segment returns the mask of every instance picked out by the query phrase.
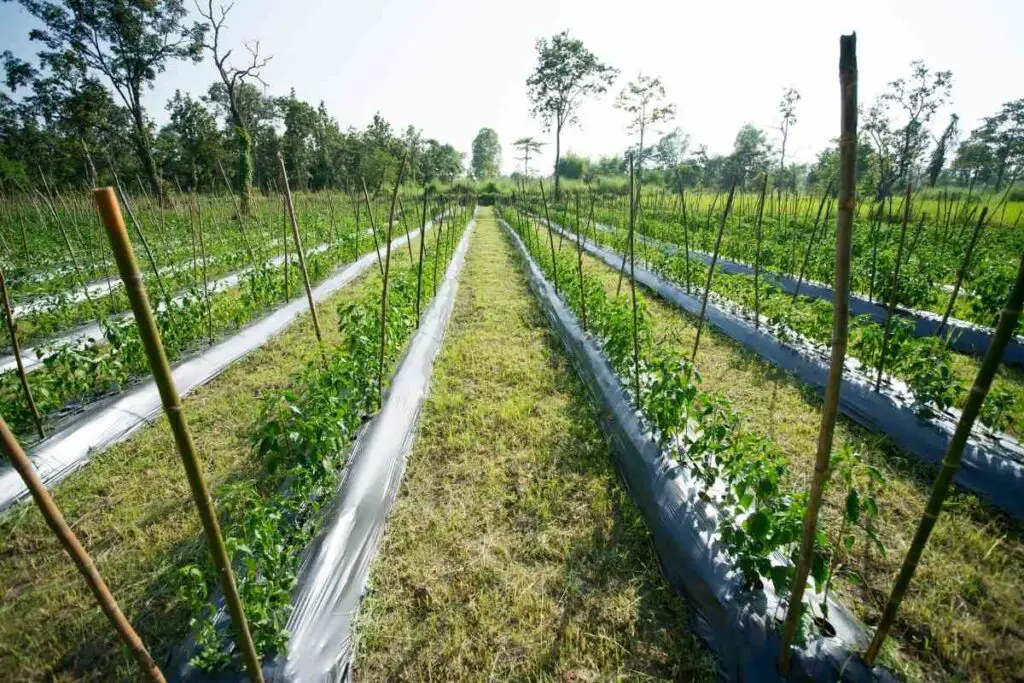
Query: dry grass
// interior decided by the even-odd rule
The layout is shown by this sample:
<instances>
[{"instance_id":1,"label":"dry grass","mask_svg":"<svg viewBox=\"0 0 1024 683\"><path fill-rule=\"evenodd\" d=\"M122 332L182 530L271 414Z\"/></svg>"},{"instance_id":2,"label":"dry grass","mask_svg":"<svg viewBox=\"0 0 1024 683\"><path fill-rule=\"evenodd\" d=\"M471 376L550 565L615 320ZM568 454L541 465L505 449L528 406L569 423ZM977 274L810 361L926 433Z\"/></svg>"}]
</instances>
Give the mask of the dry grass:
<instances>
[{"instance_id":1,"label":"dry grass","mask_svg":"<svg viewBox=\"0 0 1024 683\"><path fill-rule=\"evenodd\" d=\"M358 624L357 675L364 680L590 680L706 679L711 671L711 658L687 628L687 609L659 574L656 557L640 513L620 484L608 448L596 425L596 415L527 288L509 246L491 218L478 221L445 345L436 367L434 385L396 507L371 577L371 589Z\"/></svg>"}]
</instances>

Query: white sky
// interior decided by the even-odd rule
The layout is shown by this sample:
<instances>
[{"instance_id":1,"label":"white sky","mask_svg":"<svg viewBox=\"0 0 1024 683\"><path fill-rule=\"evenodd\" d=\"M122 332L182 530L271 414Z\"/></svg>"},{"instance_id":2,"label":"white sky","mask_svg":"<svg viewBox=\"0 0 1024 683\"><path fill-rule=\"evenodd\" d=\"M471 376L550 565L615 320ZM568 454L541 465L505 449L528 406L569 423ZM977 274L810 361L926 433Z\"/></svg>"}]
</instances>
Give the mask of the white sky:
<instances>
[{"instance_id":1,"label":"white sky","mask_svg":"<svg viewBox=\"0 0 1024 683\"><path fill-rule=\"evenodd\" d=\"M944 127L950 111L960 114L965 133L1006 101L1024 96L1024 47L1024 0L864 0L839 4L829 0L685 2L549 0L490 2L482 0L388 0L372 3L343 0L295 0L288 2L238 0L229 20L227 41L241 52L242 40L257 39L274 58L264 74L273 94L286 94L289 88L315 105L322 99L341 126L365 127L376 110L400 130L410 123L467 153L480 127L494 127L503 146L503 171L517 168L511 141L526 134L553 140L530 115L525 82L535 63L534 41L567 28L603 60L621 70L620 79L606 95L581 109L581 127L564 133L562 149L589 156L621 152L627 145L624 115L611 107L614 96L638 71L661 78L679 113L674 123L690 134L693 145L704 144L714 153L727 153L740 126L747 121L768 129L778 124L777 104L784 86L798 87L803 96L786 155L807 162L837 134L839 120L837 67L839 34L857 30L861 104L869 105L889 81L907 73L909 61L920 57L933 69L951 69L954 80L952 107L937 116L934 127ZM210 62L173 65L144 97L151 116L162 124L167 118L162 106L176 88L202 94L216 74ZM23 58L37 50L25 37L34 20L18 6L0 3L0 49L10 49ZM551 164L553 144L539 163Z\"/></svg>"}]
</instances>

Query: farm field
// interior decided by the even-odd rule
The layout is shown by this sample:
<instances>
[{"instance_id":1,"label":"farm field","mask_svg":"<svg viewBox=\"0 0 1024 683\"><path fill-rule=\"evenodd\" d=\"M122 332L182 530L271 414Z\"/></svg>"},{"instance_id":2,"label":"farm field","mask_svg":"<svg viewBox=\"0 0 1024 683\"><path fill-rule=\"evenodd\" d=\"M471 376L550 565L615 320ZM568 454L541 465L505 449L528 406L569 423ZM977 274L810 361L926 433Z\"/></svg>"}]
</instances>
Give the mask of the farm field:
<instances>
[{"instance_id":1,"label":"farm field","mask_svg":"<svg viewBox=\"0 0 1024 683\"><path fill-rule=\"evenodd\" d=\"M561 0L546 4L395 3L367 8L313 0L300 7L264 2L15 0L0 4L0 522L0 682L95 681L305 683L315 681L763 681L767 683L1016 683L1024 677L1024 101L1012 75L1024 71L1024 52L1012 33L1024 14L1013 2L922 10L899 0L857 14L857 24L836 37L836 13L778 9L748 0L690 8L641 0L627 12Z\"/></svg>"}]
</instances>

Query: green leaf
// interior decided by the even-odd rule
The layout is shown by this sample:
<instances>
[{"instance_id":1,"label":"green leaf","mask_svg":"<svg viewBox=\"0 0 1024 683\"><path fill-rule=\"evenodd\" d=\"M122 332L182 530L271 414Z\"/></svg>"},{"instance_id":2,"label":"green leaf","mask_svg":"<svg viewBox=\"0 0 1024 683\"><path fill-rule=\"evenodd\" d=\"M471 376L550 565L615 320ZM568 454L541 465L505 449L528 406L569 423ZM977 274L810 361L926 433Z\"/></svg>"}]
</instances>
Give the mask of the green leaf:
<instances>
[{"instance_id":1,"label":"green leaf","mask_svg":"<svg viewBox=\"0 0 1024 683\"><path fill-rule=\"evenodd\" d=\"M850 523L855 524L859 521L860 513L860 502L858 494L856 490L851 488L848 492L845 504L845 517Z\"/></svg>"}]
</instances>

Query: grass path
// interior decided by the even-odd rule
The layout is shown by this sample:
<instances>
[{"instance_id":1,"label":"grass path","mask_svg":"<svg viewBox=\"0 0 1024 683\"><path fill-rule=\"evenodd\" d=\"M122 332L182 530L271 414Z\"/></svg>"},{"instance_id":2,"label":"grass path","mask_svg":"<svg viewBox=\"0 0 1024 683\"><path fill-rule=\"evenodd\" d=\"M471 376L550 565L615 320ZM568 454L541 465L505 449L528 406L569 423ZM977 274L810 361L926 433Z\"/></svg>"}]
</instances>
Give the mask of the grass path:
<instances>
[{"instance_id":1,"label":"grass path","mask_svg":"<svg viewBox=\"0 0 1024 683\"><path fill-rule=\"evenodd\" d=\"M659 573L655 554L640 513L623 489L595 420L596 414L529 291L510 245L489 213L479 219L470 246L453 317L436 367L433 391L425 407L418 439L374 569L358 627L357 676L363 680L443 679L448 680L512 680L707 679L711 673L711 658L687 628L687 609Z\"/></svg>"},{"instance_id":2,"label":"grass path","mask_svg":"<svg viewBox=\"0 0 1024 683\"><path fill-rule=\"evenodd\" d=\"M955 488L933 533L884 654L887 662L908 679L918 681L954 680L1017 681L1024 666L1024 632L1019 623L1024 610L1024 530L1003 515L984 506L976 497ZM820 419L821 397L802 386L797 380L706 324L696 362L704 390L727 397L749 430L771 438L787 457L792 471L790 488L806 491L811 478ZM839 420L833 447L849 446L884 473L887 484L876 494L880 511L874 527L887 546L886 555L869 549L862 532L857 533L854 549L840 558L843 565L834 586L839 598L870 626L876 622L927 501L936 471L892 446L885 438L868 432L844 417ZM681 357L690 358L694 340L696 317L679 310L643 287L637 287L638 298L647 312L656 346L674 349ZM840 485L828 489L822 519L831 538L837 538L845 492ZM589 274L600 278L610 296L616 295L618 271L585 254L584 266ZM629 296L628 275L622 286L623 296ZM576 248L566 239L563 248Z\"/></svg>"},{"instance_id":3,"label":"grass path","mask_svg":"<svg viewBox=\"0 0 1024 683\"><path fill-rule=\"evenodd\" d=\"M153 424L95 458L89 465L54 488L54 497L71 526L91 555L122 608L161 666L188 631L189 610L176 592L178 569L205 553L200 522L164 415ZM75 569L32 504L21 504L0 517L0 680L135 680L137 669ZM183 400L184 406L214 498L225 483L255 480L264 473L253 455L248 431L257 419L262 395L289 385L290 375L318 353L309 314L302 314L286 331ZM379 271L375 266L317 308L326 346L339 342L337 304L355 300L370 288L380 289ZM408 258L404 247L391 255L396 265Z\"/></svg>"}]
</instances>

